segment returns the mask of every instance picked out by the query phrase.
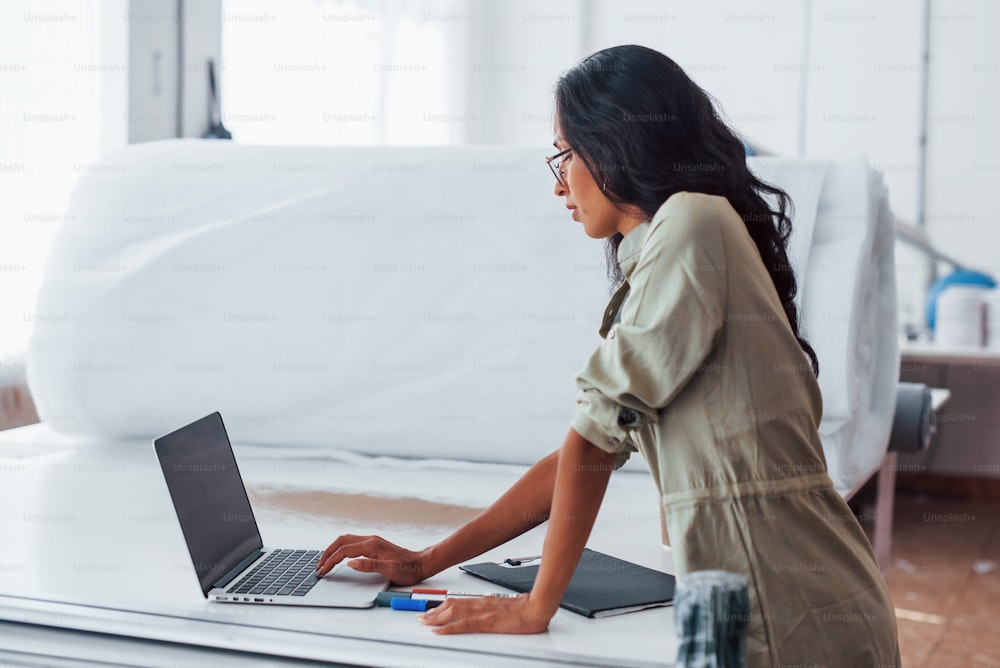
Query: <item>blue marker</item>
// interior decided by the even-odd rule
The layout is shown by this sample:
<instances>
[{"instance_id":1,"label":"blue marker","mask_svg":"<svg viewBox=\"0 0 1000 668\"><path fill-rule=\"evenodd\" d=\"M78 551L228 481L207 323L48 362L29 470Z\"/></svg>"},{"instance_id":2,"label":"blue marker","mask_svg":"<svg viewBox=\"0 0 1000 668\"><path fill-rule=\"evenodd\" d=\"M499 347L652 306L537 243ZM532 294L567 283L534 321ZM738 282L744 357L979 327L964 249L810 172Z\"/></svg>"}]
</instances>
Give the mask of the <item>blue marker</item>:
<instances>
[{"instance_id":1,"label":"blue marker","mask_svg":"<svg viewBox=\"0 0 1000 668\"><path fill-rule=\"evenodd\" d=\"M441 605L445 601L439 600L416 599L396 597L390 601L390 607L394 610L401 610L418 611L423 612Z\"/></svg>"}]
</instances>

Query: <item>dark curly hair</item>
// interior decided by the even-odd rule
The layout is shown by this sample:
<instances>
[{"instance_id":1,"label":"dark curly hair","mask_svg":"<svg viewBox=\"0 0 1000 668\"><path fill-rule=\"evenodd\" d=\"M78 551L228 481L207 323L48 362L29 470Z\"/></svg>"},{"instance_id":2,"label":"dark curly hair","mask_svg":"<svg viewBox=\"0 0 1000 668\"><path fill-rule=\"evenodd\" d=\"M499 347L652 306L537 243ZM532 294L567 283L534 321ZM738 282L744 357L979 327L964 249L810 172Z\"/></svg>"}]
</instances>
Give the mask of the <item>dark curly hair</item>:
<instances>
[{"instance_id":1,"label":"dark curly hair","mask_svg":"<svg viewBox=\"0 0 1000 668\"><path fill-rule=\"evenodd\" d=\"M583 161L610 201L620 208L638 207L649 220L669 196L684 191L724 196L742 218L769 273L794 334L818 376L819 368L816 352L799 333L799 316L794 300L798 285L786 251L792 225L788 211L793 202L782 189L758 179L747 167L744 143L721 119L712 98L666 55L643 46L625 45L598 51L565 73L556 84L555 103L563 139ZM624 280L616 254L623 235L616 233L606 243L609 276L613 289ZM764 198L773 197L774 209Z\"/></svg>"}]
</instances>

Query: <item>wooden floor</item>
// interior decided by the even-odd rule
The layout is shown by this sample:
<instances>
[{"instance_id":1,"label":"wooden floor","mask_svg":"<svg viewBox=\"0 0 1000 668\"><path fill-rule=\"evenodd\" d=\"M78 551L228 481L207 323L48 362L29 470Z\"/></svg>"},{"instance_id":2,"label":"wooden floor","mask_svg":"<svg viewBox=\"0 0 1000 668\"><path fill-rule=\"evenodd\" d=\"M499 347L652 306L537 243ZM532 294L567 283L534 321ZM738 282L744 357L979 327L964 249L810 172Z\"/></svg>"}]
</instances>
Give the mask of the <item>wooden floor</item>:
<instances>
[{"instance_id":1,"label":"wooden floor","mask_svg":"<svg viewBox=\"0 0 1000 668\"><path fill-rule=\"evenodd\" d=\"M980 495L971 495L897 491L893 543L888 580L895 607L904 668L1000 668L1000 501ZM872 514L871 506L864 506L860 513L863 520ZM871 523L863 522L870 532Z\"/></svg>"}]
</instances>

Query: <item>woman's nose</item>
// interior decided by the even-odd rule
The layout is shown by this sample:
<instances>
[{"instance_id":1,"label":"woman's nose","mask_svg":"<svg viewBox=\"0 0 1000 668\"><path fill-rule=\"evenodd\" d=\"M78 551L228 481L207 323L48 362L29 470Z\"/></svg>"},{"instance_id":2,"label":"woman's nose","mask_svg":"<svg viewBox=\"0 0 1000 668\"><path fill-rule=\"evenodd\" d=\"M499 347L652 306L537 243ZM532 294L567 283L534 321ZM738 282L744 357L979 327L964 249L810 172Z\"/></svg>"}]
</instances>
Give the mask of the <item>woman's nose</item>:
<instances>
[{"instance_id":1,"label":"woman's nose","mask_svg":"<svg viewBox=\"0 0 1000 668\"><path fill-rule=\"evenodd\" d=\"M554 194L559 197L565 196L567 194L567 190L565 186L557 180L556 180L554 188Z\"/></svg>"}]
</instances>

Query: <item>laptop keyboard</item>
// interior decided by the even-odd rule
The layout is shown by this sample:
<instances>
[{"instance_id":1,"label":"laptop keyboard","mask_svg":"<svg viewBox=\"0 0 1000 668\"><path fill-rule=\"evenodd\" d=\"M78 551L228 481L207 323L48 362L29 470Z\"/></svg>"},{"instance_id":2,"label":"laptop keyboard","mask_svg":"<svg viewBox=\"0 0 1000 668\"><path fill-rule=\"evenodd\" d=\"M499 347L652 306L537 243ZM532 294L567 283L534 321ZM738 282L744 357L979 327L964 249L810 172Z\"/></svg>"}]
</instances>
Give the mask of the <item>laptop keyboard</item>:
<instances>
[{"instance_id":1,"label":"laptop keyboard","mask_svg":"<svg viewBox=\"0 0 1000 668\"><path fill-rule=\"evenodd\" d=\"M227 590L228 593L303 596L319 581L315 573L315 566L321 554L318 550L283 550L273 551L244 578Z\"/></svg>"}]
</instances>

